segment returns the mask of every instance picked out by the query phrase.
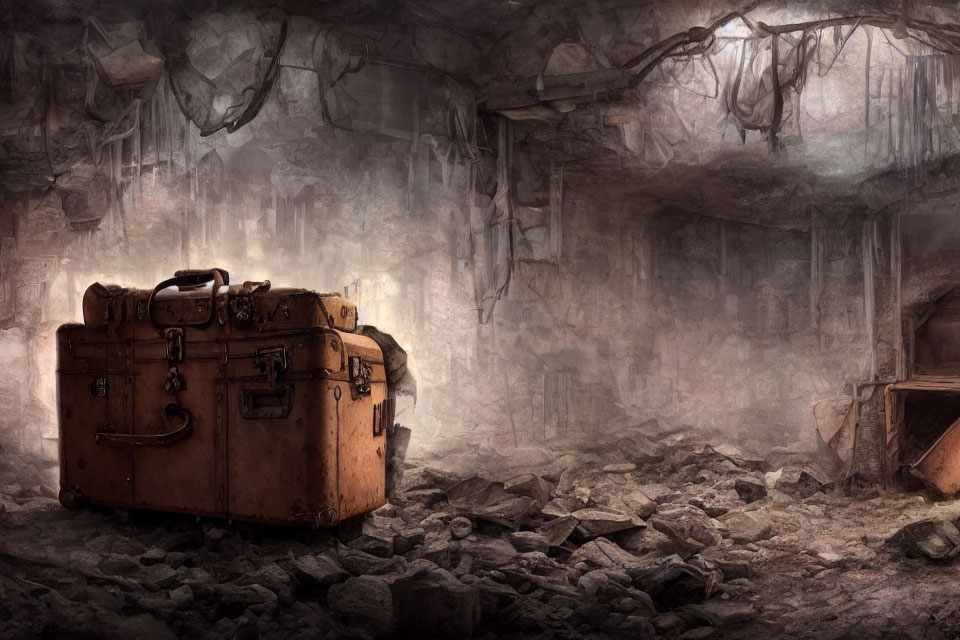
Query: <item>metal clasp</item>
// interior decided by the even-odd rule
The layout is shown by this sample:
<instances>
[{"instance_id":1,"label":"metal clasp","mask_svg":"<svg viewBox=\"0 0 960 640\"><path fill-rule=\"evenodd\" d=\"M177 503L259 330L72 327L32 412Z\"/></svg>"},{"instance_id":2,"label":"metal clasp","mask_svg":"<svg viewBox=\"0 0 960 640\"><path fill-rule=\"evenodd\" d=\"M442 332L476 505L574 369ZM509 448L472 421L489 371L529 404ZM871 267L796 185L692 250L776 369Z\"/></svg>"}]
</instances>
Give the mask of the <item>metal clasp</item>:
<instances>
[{"instance_id":1,"label":"metal clasp","mask_svg":"<svg viewBox=\"0 0 960 640\"><path fill-rule=\"evenodd\" d=\"M255 366L267 374L271 382L275 381L279 374L283 373L287 368L287 357L285 347L281 346L265 347L256 350L255 361Z\"/></svg>"},{"instance_id":2,"label":"metal clasp","mask_svg":"<svg viewBox=\"0 0 960 640\"><path fill-rule=\"evenodd\" d=\"M180 328L168 328L164 330L164 336L166 347L166 356L168 363L171 364L184 361L184 331Z\"/></svg>"},{"instance_id":3,"label":"metal clasp","mask_svg":"<svg viewBox=\"0 0 960 640\"><path fill-rule=\"evenodd\" d=\"M363 362L359 356L350 356L348 361L350 382L351 382L354 398L370 395L371 391L370 386L373 372L371 366Z\"/></svg>"}]
</instances>

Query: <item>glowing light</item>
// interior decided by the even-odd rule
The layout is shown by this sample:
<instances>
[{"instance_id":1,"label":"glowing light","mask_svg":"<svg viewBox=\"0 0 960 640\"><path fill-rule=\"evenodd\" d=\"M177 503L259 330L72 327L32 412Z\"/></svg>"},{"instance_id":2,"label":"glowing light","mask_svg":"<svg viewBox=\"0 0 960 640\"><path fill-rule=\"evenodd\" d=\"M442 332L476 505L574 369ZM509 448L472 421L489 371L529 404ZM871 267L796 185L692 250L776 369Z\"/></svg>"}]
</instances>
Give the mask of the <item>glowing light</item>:
<instances>
[{"instance_id":1,"label":"glowing light","mask_svg":"<svg viewBox=\"0 0 960 640\"><path fill-rule=\"evenodd\" d=\"M715 32L717 37L736 38L746 38L752 35L751 31L739 17L733 19L722 25Z\"/></svg>"}]
</instances>

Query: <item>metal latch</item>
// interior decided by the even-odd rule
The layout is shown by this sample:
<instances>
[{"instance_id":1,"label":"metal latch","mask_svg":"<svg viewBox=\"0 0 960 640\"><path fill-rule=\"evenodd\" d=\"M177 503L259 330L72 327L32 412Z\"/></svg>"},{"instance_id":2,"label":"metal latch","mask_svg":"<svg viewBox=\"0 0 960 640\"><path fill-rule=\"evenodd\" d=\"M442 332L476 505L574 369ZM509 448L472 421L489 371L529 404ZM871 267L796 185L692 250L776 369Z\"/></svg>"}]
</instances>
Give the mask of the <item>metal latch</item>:
<instances>
[{"instance_id":1,"label":"metal latch","mask_svg":"<svg viewBox=\"0 0 960 640\"><path fill-rule=\"evenodd\" d=\"M164 336L166 347L166 356L168 363L172 364L183 361L184 357L184 331L180 328L168 328L164 330Z\"/></svg>"},{"instance_id":2,"label":"metal latch","mask_svg":"<svg viewBox=\"0 0 960 640\"><path fill-rule=\"evenodd\" d=\"M277 346L258 348L255 357L255 366L263 372L267 373L270 380L275 381L278 375L286 371L288 365L285 346Z\"/></svg>"},{"instance_id":3,"label":"metal latch","mask_svg":"<svg viewBox=\"0 0 960 640\"><path fill-rule=\"evenodd\" d=\"M359 356L349 356L349 373L351 385L354 393L355 398L370 395L371 391L370 385L372 377L372 367L362 361Z\"/></svg>"}]
</instances>

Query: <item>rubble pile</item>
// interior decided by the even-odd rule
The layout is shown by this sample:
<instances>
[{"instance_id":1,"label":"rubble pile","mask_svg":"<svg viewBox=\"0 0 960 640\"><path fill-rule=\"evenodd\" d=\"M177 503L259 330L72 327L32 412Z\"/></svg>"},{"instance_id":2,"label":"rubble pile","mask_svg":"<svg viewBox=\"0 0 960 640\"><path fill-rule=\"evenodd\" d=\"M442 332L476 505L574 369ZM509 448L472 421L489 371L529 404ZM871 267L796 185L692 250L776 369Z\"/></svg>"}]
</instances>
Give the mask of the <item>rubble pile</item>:
<instances>
[{"instance_id":1,"label":"rubble pile","mask_svg":"<svg viewBox=\"0 0 960 640\"><path fill-rule=\"evenodd\" d=\"M18 468L10 458L0 459L0 620L5 638L52 636L183 638L435 638L547 637L552 638L769 638L846 637L844 630L858 628L858 637L947 637L926 632L957 633L960 588L952 559L960 543L955 519L917 496L887 495L871 498L843 496L817 467L788 456L776 465L739 450L676 437L637 436L564 452L498 478L459 473L428 459L409 463L395 499L373 513L330 530L314 531L223 522L162 513L94 508L67 511L53 497L49 469L28 489L11 481ZM911 613L895 619L883 612L892 593Z\"/></svg>"}]
</instances>

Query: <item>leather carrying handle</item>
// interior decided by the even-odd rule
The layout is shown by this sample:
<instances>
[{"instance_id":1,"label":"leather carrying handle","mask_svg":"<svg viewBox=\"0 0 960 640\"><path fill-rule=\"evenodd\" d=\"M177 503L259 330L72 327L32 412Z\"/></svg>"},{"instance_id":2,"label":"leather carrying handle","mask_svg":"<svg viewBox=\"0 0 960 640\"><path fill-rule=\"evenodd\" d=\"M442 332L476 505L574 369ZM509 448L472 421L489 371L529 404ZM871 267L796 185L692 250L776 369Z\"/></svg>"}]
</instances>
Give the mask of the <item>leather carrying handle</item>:
<instances>
[{"instance_id":1,"label":"leather carrying handle","mask_svg":"<svg viewBox=\"0 0 960 640\"><path fill-rule=\"evenodd\" d=\"M159 292L171 286L196 286L212 281L213 283L210 302L208 307L209 311L208 317L202 322L195 324L202 325L208 324L212 319L215 312L214 310L218 289L229 281L229 277L224 270L215 268L208 270L191 270L177 271L174 277L163 281L156 285L148 298L146 306L146 313L147 319L153 328L159 332L163 327L154 321L152 310L155 299Z\"/></svg>"},{"instance_id":2,"label":"leather carrying handle","mask_svg":"<svg viewBox=\"0 0 960 640\"><path fill-rule=\"evenodd\" d=\"M183 425L174 431L158 434L117 434L98 431L95 435L95 443L102 446L123 447L168 447L181 441L191 435L193 430L192 421L192 416L188 410L175 404L169 404L163 409L168 418L179 417L183 420Z\"/></svg>"}]
</instances>

